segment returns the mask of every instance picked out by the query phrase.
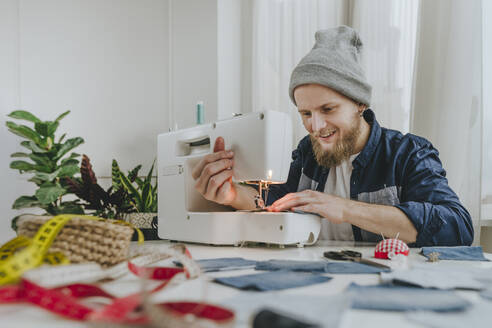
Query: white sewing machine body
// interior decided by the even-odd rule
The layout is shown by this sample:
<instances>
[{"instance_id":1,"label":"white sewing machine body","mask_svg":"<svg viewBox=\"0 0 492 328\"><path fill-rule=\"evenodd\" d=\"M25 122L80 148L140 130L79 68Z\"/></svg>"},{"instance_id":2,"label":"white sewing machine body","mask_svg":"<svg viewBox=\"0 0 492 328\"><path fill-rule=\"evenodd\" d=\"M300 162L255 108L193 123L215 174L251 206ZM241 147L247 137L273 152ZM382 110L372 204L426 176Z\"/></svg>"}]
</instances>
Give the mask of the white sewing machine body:
<instances>
[{"instance_id":1,"label":"white sewing machine body","mask_svg":"<svg viewBox=\"0 0 492 328\"><path fill-rule=\"evenodd\" d=\"M320 218L311 214L301 214L290 212L251 212L231 211L230 207L223 206L207 200L195 190L191 171L201 158L213 152L214 142L219 135L225 139L226 149L234 150L234 163L235 181L251 181L286 182L290 166L292 147L292 127L289 115L281 112L268 111L261 113L251 113L212 123L158 135L158 236L163 239L219 245L238 245L244 242L258 242L283 245L295 244L299 245L312 244L317 240L321 225Z\"/></svg>"}]
</instances>

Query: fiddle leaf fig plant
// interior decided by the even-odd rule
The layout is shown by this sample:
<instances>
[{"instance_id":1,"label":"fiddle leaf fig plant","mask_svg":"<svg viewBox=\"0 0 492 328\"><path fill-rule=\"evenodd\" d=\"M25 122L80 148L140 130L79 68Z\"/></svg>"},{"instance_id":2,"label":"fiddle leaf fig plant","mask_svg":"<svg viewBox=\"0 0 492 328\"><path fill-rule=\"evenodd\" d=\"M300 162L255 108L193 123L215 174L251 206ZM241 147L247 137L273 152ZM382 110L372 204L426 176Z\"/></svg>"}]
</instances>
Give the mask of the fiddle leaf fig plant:
<instances>
[{"instance_id":1,"label":"fiddle leaf fig plant","mask_svg":"<svg viewBox=\"0 0 492 328\"><path fill-rule=\"evenodd\" d=\"M78 166L79 162L78 158L80 155L71 151L85 141L80 137L71 138L64 141L66 134L64 134L56 141L55 134L61 121L70 111L64 112L53 121L42 121L30 112L22 110L12 111L8 116L13 119L27 121L31 126L16 123L12 121L7 121L6 125L9 131L25 139L19 143L27 151L14 153L10 156L17 159L10 163L10 168L17 170L22 174L28 173L33 175L28 181L35 183L38 188L32 196L22 196L16 199L12 207L16 209L38 207L43 209L49 214L55 215L63 213L84 214L83 209L78 200L70 201L64 201L63 196L69 193L65 178L73 178L79 170Z\"/></svg>"}]
</instances>

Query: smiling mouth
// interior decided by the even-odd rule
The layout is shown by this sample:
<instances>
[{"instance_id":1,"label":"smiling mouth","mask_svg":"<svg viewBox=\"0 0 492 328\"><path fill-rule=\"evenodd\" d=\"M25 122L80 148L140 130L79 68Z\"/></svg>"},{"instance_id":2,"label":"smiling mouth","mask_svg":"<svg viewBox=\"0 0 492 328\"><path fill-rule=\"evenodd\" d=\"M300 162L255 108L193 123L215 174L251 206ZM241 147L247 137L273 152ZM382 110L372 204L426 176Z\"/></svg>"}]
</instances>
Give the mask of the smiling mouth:
<instances>
[{"instance_id":1,"label":"smiling mouth","mask_svg":"<svg viewBox=\"0 0 492 328\"><path fill-rule=\"evenodd\" d=\"M322 134L321 134L317 137L319 138L325 140L333 136L336 132L336 130L333 130L326 133Z\"/></svg>"}]
</instances>

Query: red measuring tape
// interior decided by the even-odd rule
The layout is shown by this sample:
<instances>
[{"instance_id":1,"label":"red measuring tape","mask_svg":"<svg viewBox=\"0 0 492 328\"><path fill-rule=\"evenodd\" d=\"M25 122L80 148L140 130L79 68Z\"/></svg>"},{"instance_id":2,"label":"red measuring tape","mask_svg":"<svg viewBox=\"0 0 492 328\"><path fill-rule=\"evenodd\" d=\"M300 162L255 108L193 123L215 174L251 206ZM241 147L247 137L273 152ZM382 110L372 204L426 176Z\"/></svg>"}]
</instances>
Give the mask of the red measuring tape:
<instances>
[{"instance_id":1,"label":"red measuring tape","mask_svg":"<svg viewBox=\"0 0 492 328\"><path fill-rule=\"evenodd\" d=\"M103 322L123 324L148 324L151 319L143 309L145 295L141 293L136 293L121 297L116 297L95 285L87 284L71 284L55 288L45 288L23 277L19 284L0 287L0 304L17 303L31 303L58 315L74 320ZM201 320L208 327L232 327L234 323L234 313L227 309L211 304L194 302L166 302L159 304L152 304L153 309L159 309L159 316L173 322L187 323L190 319L199 324ZM168 286L171 282L179 277L189 279L190 275L186 268L164 267L143 267L128 261L128 269L138 277L162 281L159 285L147 293L152 294ZM92 307L80 302L80 299L97 296L111 299L111 303L100 307ZM191 258L189 251L185 254Z\"/></svg>"}]
</instances>

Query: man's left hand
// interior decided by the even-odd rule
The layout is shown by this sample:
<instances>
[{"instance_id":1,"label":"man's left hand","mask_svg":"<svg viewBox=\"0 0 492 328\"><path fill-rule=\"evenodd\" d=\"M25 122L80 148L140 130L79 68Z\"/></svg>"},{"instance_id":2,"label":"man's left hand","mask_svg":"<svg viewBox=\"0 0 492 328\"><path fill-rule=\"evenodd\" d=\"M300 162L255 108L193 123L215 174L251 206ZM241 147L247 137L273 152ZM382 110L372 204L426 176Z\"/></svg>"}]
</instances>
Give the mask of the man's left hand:
<instances>
[{"instance_id":1,"label":"man's left hand","mask_svg":"<svg viewBox=\"0 0 492 328\"><path fill-rule=\"evenodd\" d=\"M279 199L266 209L269 211L278 212L288 210L296 211L297 210L312 213L316 213L334 223L341 223L346 222L346 218L344 217L345 209L347 208L349 200L321 192L310 190L306 190L301 192L290 193Z\"/></svg>"}]
</instances>

